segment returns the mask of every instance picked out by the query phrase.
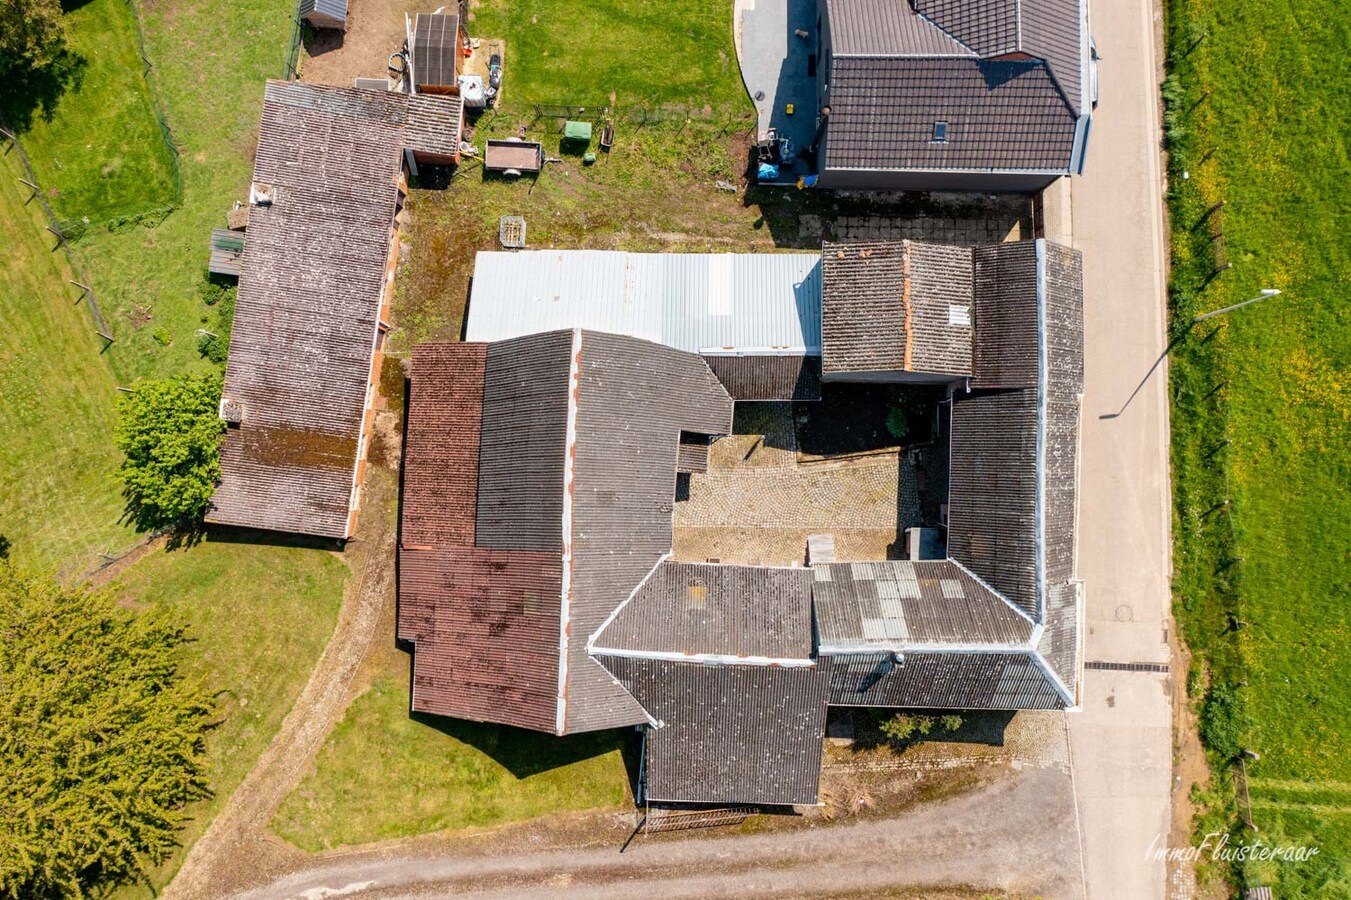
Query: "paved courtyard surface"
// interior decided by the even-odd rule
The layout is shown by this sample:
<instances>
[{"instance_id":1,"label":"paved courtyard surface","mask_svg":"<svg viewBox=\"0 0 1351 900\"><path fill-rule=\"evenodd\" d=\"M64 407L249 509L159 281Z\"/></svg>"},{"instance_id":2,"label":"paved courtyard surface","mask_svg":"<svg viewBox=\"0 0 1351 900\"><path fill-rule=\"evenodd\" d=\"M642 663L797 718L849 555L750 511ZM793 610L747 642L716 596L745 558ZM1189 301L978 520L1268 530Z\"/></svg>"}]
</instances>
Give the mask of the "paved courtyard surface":
<instances>
[{"instance_id":1,"label":"paved courtyard surface","mask_svg":"<svg viewBox=\"0 0 1351 900\"><path fill-rule=\"evenodd\" d=\"M919 502L914 469L898 451L835 461L799 463L789 403L739 405L733 434L713 443L708 472L690 475L688 497L676 503L673 553L680 560L699 561L715 559L725 563L798 566L804 563L807 535L819 533L835 534L838 559L884 559L894 554L900 530L919 521Z\"/></svg>"}]
</instances>

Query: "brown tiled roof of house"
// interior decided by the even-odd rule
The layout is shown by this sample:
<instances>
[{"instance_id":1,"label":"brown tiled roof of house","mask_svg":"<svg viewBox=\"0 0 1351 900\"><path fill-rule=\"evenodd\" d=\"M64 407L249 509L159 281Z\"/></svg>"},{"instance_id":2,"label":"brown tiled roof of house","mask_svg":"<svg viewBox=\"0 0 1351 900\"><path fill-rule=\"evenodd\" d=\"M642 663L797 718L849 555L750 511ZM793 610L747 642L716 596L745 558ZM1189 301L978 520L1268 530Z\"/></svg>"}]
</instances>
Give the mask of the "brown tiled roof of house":
<instances>
[{"instance_id":1,"label":"brown tiled roof of house","mask_svg":"<svg viewBox=\"0 0 1351 900\"><path fill-rule=\"evenodd\" d=\"M1044 62L1028 60L983 60L974 58L842 57L834 59L823 164L827 169L1060 171L1069 169L1075 137L1077 116L1065 100ZM934 139L937 122L946 123L942 141Z\"/></svg>"},{"instance_id":2,"label":"brown tiled roof of house","mask_svg":"<svg viewBox=\"0 0 1351 900\"><path fill-rule=\"evenodd\" d=\"M872 241L822 244L822 314L823 374L903 372L957 377L970 374L972 366L972 251L968 248L903 241Z\"/></svg>"}]
</instances>

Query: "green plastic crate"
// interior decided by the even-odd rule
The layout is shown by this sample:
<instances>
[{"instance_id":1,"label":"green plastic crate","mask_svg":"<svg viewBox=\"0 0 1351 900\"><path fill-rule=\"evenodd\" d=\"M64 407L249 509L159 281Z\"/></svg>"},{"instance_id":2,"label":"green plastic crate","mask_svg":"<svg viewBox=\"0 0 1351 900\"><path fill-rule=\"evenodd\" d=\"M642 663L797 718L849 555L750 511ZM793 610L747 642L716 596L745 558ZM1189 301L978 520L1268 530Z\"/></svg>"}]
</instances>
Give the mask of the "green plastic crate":
<instances>
[{"instance_id":1,"label":"green plastic crate","mask_svg":"<svg viewBox=\"0 0 1351 900\"><path fill-rule=\"evenodd\" d=\"M566 141L575 141L589 143L592 136L592 123L587 121L572 121L570 120L565 122L564 130L563 134Z\"/></svg>"}]
</instances>

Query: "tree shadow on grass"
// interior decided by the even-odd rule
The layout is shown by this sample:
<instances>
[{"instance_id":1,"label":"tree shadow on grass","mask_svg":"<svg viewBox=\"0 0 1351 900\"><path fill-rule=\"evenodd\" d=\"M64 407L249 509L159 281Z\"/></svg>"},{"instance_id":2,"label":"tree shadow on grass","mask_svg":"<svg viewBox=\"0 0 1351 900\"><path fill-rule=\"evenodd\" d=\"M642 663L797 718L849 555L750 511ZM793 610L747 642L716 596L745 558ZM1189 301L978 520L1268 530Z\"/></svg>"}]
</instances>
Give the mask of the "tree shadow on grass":
<instances>
[{"instance_id":1,"label":"tree shadow on grass","mask_svg":"<svg viewBox=\"0 0 1351 900\"><path fill-rule=\"evenodd\" d=\"M61 49L49 64L35 69L10 71L4 75L6 83L0 94L0 115L18 135L28 131L36 118L46 121L52 121L59 98L68 91L79 91L88 62L85 58L67 49Z\"/></svg>"},{"instance_id":2,"label":"tree shadow on grass","mask_svg":"<svg viewBox=\"0 0 1351 900\"><path fill-rule=\"evenodd\" d=\"M636 779L638 734L630 728L586 733L561 737L508 726L454 719L414 711L410 717L415 721L473 747L491 758L520 779L620 750L623 755L632 780Z\"/></svg>"}]
</instances>

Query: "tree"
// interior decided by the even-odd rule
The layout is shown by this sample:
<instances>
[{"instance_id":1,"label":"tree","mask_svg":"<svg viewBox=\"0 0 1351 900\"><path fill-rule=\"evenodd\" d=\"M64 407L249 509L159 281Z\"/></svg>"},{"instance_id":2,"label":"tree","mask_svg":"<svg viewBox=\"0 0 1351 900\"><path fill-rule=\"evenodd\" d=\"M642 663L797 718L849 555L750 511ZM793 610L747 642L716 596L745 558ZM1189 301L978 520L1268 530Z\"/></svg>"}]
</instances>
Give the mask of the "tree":
<instances>
[{"instance_id":1,"label":"tree","mask_svg":"<svg viewBox=\"0 0 1351 900\"><path fill-rule=\"evenodd\" d=\"M217 416L222 387L221 376L216 373L143 382L119 401L120 420L117 429L117 442L125 457L120 472L128 502L128 514L141 528L192 527L202 518L220 475L219 448L225 425Z\"/></svg>"},{"instance_id":2,"label":"tree","mask_svg":"<svg viewBox=\"0 0 1351 900\"><path fill-rule=\"evenodd\" d=\"M0 76L46 68L57 60L66 47L60 0L0 0Z\"/></svg>"},{"instance_id":3,"label":"tree","mask_svg":"<svg viewBox=\"0 0 1351 900\"><path fill-rule=\"evenodd\" d=\"M0 898L80 897L144 879L149 867L161 863L176 843L186 803L208 795L202 766L203 734L213 707L208 693L180 672L181 647L189 639L184 628L157 612L138 614L118 606L111 593L64 587L51 577L0 563Z\"/></svg>"}]
</instances>

